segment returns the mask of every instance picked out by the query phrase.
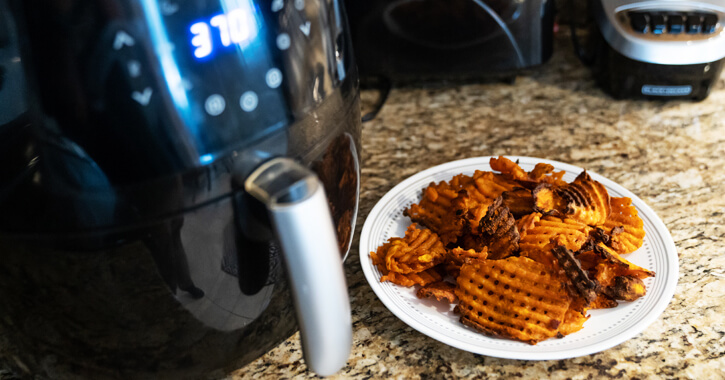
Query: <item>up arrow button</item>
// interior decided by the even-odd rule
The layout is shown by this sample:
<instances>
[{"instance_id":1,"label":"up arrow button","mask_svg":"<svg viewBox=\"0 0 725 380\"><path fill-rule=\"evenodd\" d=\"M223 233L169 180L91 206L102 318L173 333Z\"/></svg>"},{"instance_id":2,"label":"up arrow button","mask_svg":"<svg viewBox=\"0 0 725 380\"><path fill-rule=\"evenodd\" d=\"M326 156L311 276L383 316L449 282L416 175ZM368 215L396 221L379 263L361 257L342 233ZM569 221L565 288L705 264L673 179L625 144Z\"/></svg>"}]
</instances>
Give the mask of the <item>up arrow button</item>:
<instances>
[{"instance_id":1,"label":"up arrow button","mask_svg":"<svg viewBox=\"0 0 725 380\"><path fill-rule=\"evenodd\" d=\"M135 40L129 34L122 30L121 30L116 33L114 40L113 45L114 50L119 50L126 46L132 46L135 44Z\"/></svg>"},{"instance_id":2,"label":"up arrow button","mask_svg":"<svg viewBox=\"0 0 725 380\"><path fill-rule=\"evenodd\" d=\"M305 36L309 37L311 26L311 25L310 21L306 21L305 23L299 26L300 30L302 31Z\"/></svg>"},{"instance_id":3,"label":"up arrow button","mask_svg":"<svg viewBox=\"0 0 725 380\"><path fill-rule=\"evenodd\" d=\"M132 94L132 98L136 101L143 106L145 106L149 104L153 91L150 87L146 87L143 92L134 91Z\"/></svg>"}]
</instances>

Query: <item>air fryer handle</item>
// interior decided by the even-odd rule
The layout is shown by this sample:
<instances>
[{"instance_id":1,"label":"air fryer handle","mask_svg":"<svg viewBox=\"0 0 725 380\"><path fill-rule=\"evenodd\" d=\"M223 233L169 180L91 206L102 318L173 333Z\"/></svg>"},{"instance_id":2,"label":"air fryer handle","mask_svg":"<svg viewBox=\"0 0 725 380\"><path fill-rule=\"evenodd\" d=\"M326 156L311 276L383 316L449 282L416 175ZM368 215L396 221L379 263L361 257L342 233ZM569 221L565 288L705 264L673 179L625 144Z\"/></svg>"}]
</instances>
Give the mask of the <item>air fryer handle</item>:
<instances>
[{"instance_id":1,"label":"air fryer handle","mask_svg":"<svg viewBox=\"0 0 725 380\"><path fill-rule=\"evenodd\" d=\"M322 183L312 171L288 158L275 158L261 165L245 180L245 190L266 205L283 252L286 267L295 303L305 359L309 369L322 376L334 374L346 364L351 348L352 340L350 306L342 261L337 241L335 230Z\"/></svg>"}]
</instances>

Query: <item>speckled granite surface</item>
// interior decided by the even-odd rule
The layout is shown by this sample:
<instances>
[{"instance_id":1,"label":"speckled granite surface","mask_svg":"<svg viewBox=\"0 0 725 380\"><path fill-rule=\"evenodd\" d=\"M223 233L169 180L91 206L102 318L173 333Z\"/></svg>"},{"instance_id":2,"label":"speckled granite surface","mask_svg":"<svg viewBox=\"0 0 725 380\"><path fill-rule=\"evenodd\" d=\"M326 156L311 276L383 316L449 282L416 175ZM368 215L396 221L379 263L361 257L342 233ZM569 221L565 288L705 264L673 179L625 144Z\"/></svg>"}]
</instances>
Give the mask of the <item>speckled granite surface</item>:
<instances>
[{"instance_id":1,"label":"speckled granite surface","mask_svg":"<svg viewBox=\"0 0 725 380\"><path fill-rule=\"evenodd\" d=\"M374 204L396 184L416 172L451 160L484 155L522 155L559 160L592 170L628 188L650 205L667 225L678 248L680 271L675 297L661 317L637 337L604 352L568 360L546 361L517 361L480 356L446 346L413 330L390 313L371 290L360 269L357 237L347 262L347 276L352 304L354 345L347 367L331 378L506 378L513 377L567 379L616 378L683 378L704 379L725 378L725 248L722 243L725 227L725 76L708 99L700 103L678 102L614 101L596 88L587 71L571 53L567 38L558 38L558 52L549 63L532 74L518 78L515 85L501 84L473 85L434 90L416 89L394 90L377 118L363 125L363 166L361 210L358 220L357 234ZM297 334L256 361L233 373L229 379L252 379L312 378L303 361ZM363 93L367 104L373 103L374 93Z\"/></svg>"}]
</instances>

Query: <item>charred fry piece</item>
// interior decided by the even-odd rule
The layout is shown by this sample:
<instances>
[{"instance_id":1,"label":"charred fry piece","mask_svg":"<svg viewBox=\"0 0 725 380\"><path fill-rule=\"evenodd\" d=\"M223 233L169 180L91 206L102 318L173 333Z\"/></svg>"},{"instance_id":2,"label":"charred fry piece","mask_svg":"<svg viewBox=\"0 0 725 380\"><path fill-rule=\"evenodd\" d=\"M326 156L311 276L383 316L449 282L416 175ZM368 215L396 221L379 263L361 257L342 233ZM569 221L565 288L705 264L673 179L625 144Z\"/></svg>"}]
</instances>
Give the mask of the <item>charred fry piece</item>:
<instances>
[{"instance_id":1,"label":"charred fry piece","mask_svg":"<svg viewBox=\"0 0 725 380\"><path fill-rule=\"evenodd\" d=\"M498 197L493 204L488 207L486 215L482 218L479 226L479 230L481 241L488 249L489 258L496 259L507 257L514 253L519 247L519 241L520 237L516 225L515 219L508 209L503 203L502 197Z\"/></svg>"},{"instance_id":2,"label":"charred fry piece","mask_svg":"<svg viewBox=\"0 0 725 380\"><path fill-rule=\"evenodd\" d=\"M464 233L477 229L481 219L485 216L489 206L492 202L485 198L477 200L470 197L467 190L460 190L457 198L453 202L453 206L454 214L465 221L464 226Z\"/></svg>"},{"instance_id":3,"label":"charred fry piece","mask_svg":"<svg viewBox=\"0 0 725 380\"><path fill-rule=\"evenodd\" d=\"M603 290L607 295L615 300L634 301L646 294L646 288L642 280L634 276L619 276L614 278L614 283Z\"/></svg>"},{"instance_id":4,"label":"charred fry piece","mask_svg":"<svg viewBox=\"0 0 725 380\"><path fill-rule=\"evenodd\" d=\"M603 293L599 293L594 301L589 305L589 309L602 309L613 308L618 306L618 302L610 297Z\"/></svg>"},{"instance_id":5,"label":"charred fry piece","mask_svg":"<svg viewBox=\"0 0 725 380\"><path fill-rule=\"evenodd\" d=\"M459 299L459 311L462 323L486 334L513 339L533 344L556 335L570 305L570 298L560 282L548 272L546 267L527 258L519 257L509 257L502 260L489 260L464 264L461 269L461 273L457 279L458 287L455 292Z\"/></svg>"},{"instance_id":6,"label":"charred fry piece","mask_svg":"<svg viewBox=\"0 0 725 380\"><path fill-rule=\"evenodd\" d=\"M565 200L555 189L551 184L545 183L539 185L532 191L532 195L534 202L534 210L545 215L563 216L567 206Z\"/></svg>"},{"instance_id":7,"label":"charred fry piece","mask_svg":"<svg viewBox=\"0 0 725 380\"><path fill-rule=\"evenodd\" d=\"M386 268L390 271L405 274L421 272L443 262L446 251L442 243L436 234L427 229L418 229L416 225L412 224L407 230L404 238L392 238L388 240L390 244L386 246L386 250L377 252L377 257L384 257L384 261Z\"/></svg>"},{"instance_id":8,"label":"charred fry piece","mask_svg":"<svg viewBox=\"0 0 725 380\"><path fill-rule=\"evenodd\" d=\"M611 198L610 203L612 209L610 214L602 226L604 230L610 233L611 237L610 242L607 244L619 254L625 254L633 252L642 246L645 233L642 220L638 215L636 208L631 205L631 199L624 197L622 198Z\"/></svg>"},{"instance_id":9,"label":"charred fry piece","mask_svg":"<svg viewBox=\"0 0 725 380\"><path fill-rule=\"evenodd\" d=\"M518 218L533 212L534 205L532 193L530 190L523 188L517 188L510 191L507 191L502 194L504 203L509 209L509 210L514 217Z\"/></svg>"},{"instance_id":10,"label":"charred fry piece","mask_svg":"<svg viewBox=\"0 0 725 380\"><path fill-rule=\"evenodd\" d=\"M439 301L443 301L449 303L454 303L457 299L455 293L456 285L445 281L438 281L440 282L431 283L420 288L416 294L417 298L428 298L432 299L434 298Z\"/></svg>"},{"instance_id":11,"label":"charred fry piece","mask_svg":"<svg viewBox=\"0 0 725 380\"><path fill-rule=\"evenodd\" d=\"M611 213L610 198L606 189L602 184L593 180L584 170L572 183L565 186L557 187L546 184L540 185L533 191L534 201L534 209L545 214L564 215L570 218L591 226L597 226L603 224Z\"/></svg>"},{"instance_id":12,"label":"charred fry piece","mask_svg":"<svg viewBox=\"0 0 725 380\"><path fill-rule=\"evenodd\" d=\"M582 269L578 260L574 257L574 253L563 246L559 245L551 251L558 261L559 266L564 272L577 294L583 298L587 304L593 301L596 297L596 293L597 283L589 279L587 272Z\"/></svg>"}]
</instances>

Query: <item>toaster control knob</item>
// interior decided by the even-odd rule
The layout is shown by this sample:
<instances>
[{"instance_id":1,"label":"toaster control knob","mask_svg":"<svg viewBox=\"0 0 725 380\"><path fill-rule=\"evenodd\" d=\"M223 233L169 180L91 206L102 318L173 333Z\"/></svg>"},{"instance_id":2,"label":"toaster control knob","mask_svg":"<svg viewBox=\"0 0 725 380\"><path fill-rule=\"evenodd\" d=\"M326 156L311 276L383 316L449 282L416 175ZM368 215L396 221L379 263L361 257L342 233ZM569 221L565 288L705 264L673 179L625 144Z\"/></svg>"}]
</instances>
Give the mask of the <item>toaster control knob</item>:
<instances>
[{"instance_id":1,"label":"toaster control knob","mask_svg":"<svg viewBox=\"0 0 725 380\"><path fill-rule=\"evenodd\" d=\"M665 16L662 14L652 14L651 17L651 23L652 33L657 35L665 33L667 27L666 20Z\"/></svg>"},{"instance_id":2,"label":"toaster control knob","mask_svg":"<svg viewBox=\"0 0 725 380\"><path fill-rule=\"evenodd\" d=\"M691 13L687 15L686 28L686 32L689 34L697 34L701 32L702 28L703 17L699 14L695 13Z\"/></svg>"},{"instance_id":3,"label":"toaster control knob","mask_svg":"<svg viewBox=\"0 0 725 380\"><path fill-rule=\"evenodd\" d=\"M715 32L718 20L716 15L712 14L708 14L704 16L704 18L702 26L702 33L707 34L711 34Z\"/></svg>"},{"instance_id":4,"label":"toaster control knob","mask_svg":"<svg viewBox=\"0 0 725 380\"><path fill-rule=\"evenodd\" d=\"M630 12L629 15L632 29L640 33L649 33L649 25L650 19L649 14L641 12Z\"/></svg>"},{"instance_id":5,"label":"toaster control knob","mask_svg":"<svg viewBox=\"0 0 725 380\"><path fill-rule=\"evenodd\" d=\"M679 34L683 32L684 28L684 17L680 14L668 15L668 32L672 34Z\"/></svg>"}]
</instances>

